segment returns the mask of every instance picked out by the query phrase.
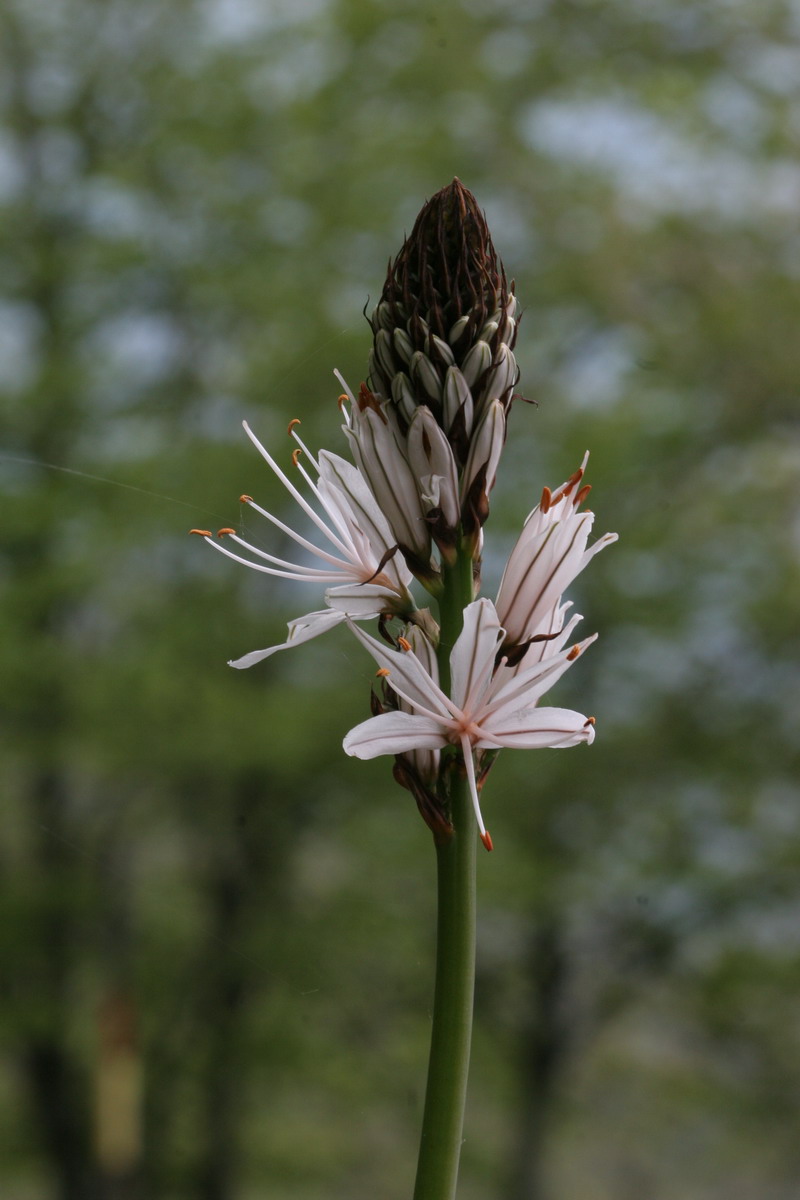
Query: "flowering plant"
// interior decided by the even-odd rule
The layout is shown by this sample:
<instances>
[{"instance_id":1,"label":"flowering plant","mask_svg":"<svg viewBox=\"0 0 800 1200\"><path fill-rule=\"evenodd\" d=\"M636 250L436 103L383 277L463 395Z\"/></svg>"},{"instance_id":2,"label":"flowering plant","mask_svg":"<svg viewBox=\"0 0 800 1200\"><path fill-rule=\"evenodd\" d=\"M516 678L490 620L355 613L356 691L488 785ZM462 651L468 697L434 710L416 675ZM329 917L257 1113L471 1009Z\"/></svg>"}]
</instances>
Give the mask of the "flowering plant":
<instances>
[{"instance_id":1,"label":"flowering plant","mask_svg":"<svg viewBox=\"0 0 800 1200\"><path fill-rule=\"evenodd\" d=\"M194 531L221 553L264 574L327 585L325 607L291 621L286 642L250 653L230 664L242 669L345 623L378 665L371 717L346 734L343 749L358 758L393 755L395 779L412 793L436 845L439 886L437 964L431 1051L415 1200L449 1200L455 1193L469 1058L474 971L475 831L489 851L493 845L481 812L480 793L500 748L561 748L594 741L595 718L539 702L597 636L570 642L580 618L562 594L597 552L617 538L607 533L590 544L594 515L583 508L590 489L583 482L588 455L562 486L543 489L509 557L495 601L478 597L485 525L519 375L514 356L517 304L475 199L457 179L426 203L390 270L370 323L374 334L367 381L354 394L341 379L344 431L356 465L326 450L313 457L291 421L292 459L307 489L307 497L288 477L246 424L248 436L317 532L312 540L245 496L240 499L297 545L299 562L285 560L248 542L233 528ZM419 606L412 591L415 579L430 603ZM362 627L370 618L377 620L377 638Z\"/></svg>"}]
</instances>

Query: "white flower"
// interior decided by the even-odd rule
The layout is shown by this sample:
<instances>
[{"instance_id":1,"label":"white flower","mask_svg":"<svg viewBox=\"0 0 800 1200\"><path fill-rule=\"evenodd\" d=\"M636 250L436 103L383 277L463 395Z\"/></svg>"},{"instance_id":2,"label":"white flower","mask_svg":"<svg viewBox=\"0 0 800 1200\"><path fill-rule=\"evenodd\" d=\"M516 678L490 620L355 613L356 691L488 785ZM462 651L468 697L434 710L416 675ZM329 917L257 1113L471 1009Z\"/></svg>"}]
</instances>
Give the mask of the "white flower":
<instances>
[{"instance_id":1,"label":"white flower","mask_svg":"<svg viewBox=\"0 0 800 1200\"><path fill-rule=\"evenodd\" d=\"M407 617L416 607L408 588L412 577L399 551L388 523L357 469L341 457L323 450L316 461L297 436L294 421L289 428L299 447L292 457L323 514L308 501L283 472L245 422L243 427L251 440L305 514L324 536L328 546L315 544L256 503L249 495L240 499L319 561L313 566L283 560L251 544L230 528L221 529L218 536L230 539L259 561L240 555L211 537L210 531L198 531L218 552L261 573L304 582L340 584L324 593L328 608L308 614L289 623L289 635L285 643L250 653L230 664L238 668L249 667L279 650L303 643L350 617L360 619L389 613ZM301 462L304 454L318 474L315 482Z\"/></svg>"},{"instance_id":2,"label":"white flower","mask_svg":"<svg viewBox=\"0 0 800 1200\"><path fill-rule=\"evenodd\" d=\"M495 602L499 618L506 630L506 645L523 646L533 638L551 637L554 631L561 629L566 608L560 604L563 592L599 551L617 540L617 533L606 533L591 546L587 546L594 520L594 513L578 510L591 489L580 486L588 459L588 451L579 469L555 491L545 488L540 502L527 517L521 534L509 557Z\"/></svg>"},{"instance_id":3,"label":"white flower","mask_svg":"<svg viewBox=\"0 0 800 1200\"><path fill-rule=\"evenodd\" d=\"M461 747L477 822L483 842L491 850L491 841L481 816L473 752L481 749L563 747L594 741L594 719L562 708L537 707L539 700L597 635L586 639L567 650L563 648L529 665L523 662L512 672L496 669L496 656L505 636L493 603L486 599L475 601L464 610L464 625L450 655L452 694L449 698L412 650L393 650L352 625L355 634L377 661L390 686L404 702L407 710L383 713L360 724L343 740L346 753L364 759L381 755L440 749L449 744Z\"/></svg>"}]
</instances>

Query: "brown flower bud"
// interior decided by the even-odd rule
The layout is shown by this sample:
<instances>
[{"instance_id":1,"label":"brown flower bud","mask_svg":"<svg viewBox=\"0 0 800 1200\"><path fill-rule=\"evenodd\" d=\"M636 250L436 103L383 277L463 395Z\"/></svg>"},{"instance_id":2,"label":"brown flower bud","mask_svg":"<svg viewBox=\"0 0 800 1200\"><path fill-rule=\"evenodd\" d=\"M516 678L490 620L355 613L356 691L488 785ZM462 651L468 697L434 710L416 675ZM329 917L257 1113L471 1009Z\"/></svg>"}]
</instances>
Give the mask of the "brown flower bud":
<instances>
[{"instance_id":1,"label":"brown flower bud","mask_svg":"<svg viewBox=\"0 0 800 1200\"><path fill-rule=\"evenodd\" d=\"M473 434L490 402L497 400L508 410L518 373L512 350L516 337L516 300L498 259L485 218L472 194L456 179L425 203L411 232L389 270L381 298L371 318L375 343L370 358L370 387L394 403L401 428L409 426L415 405L428 407L449 438L459 469L465 467Z\"/></svg>"}]
</instances>

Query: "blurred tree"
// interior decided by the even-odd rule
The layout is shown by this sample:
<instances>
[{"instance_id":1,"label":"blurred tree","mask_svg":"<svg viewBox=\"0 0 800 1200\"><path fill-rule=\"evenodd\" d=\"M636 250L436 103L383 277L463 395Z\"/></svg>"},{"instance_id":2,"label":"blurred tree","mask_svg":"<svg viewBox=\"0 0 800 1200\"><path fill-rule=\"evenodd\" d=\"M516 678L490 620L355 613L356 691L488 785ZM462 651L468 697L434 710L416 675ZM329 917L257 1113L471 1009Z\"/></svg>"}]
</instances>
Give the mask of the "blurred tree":
<instances>
[{"instance_id":1,"label":"blurred tree","mask_svg":"<svg viewBox=\"0 0 800 1200\"><path fill-rule=\"evenodd\" d=\"M310 442L333 444L336 365L353 381L364 372L368 335L358 314L424 197L458 173L480 198L527 310L519 342L523 389L540 408L517 407L494 506L485 576L489 594L524 512L591 447L600 529L619 529L621 544L599 559L575 603L603 636L559 698L597 711L599 740L588 754L502 757L485 791L498 850L482 863L483 922L471 1122L462 1175L463 1197L785 1198L796 1191L797 1016L798 698L797 562L798 18L792 3L533 4L455 2L390 10L379 0L280 3L8 0L0 16L3 455L3 741L2 922L5 1122L0 1141L11 1200L189 1197L408 1195L423 1067L432 903L427 833L381 764L345 764L340 736L366 713L370 667L343 637L240 675L224 660L278 638L294 599L178 540L185 526L235 524L235 496L250 491L272 509L283 502L236 430L244 414L273 446L296 414ZM142 1065L141 1147L127 1122L129 1159L110 1156L92 1105L112 1059Z\"/></svg>"}]
</instances>

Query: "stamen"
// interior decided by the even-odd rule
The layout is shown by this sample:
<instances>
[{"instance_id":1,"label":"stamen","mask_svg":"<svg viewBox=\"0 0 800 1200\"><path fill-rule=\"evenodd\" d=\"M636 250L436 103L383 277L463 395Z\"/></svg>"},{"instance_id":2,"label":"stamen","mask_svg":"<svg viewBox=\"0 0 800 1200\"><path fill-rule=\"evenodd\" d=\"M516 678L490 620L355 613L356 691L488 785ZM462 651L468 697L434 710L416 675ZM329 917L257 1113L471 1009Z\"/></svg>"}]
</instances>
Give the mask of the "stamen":
<instances>
[{"instance_id":1,"label":"stamen","mask_svg":"<svg viewBox=\"0 0 800 1200\"><path fill-rule=\"evenodd\" d=\"M481 839L488 850L492 848L491 841L485 826L481 813L477 787L471 741L467 732L463 730L460 735L460 742L475 815Z\"/></svg>"},{"instance_id":2,"label":"stamen","mask_svg":"<svg viewBox=\"0 0 800 1200\"><path fill-rule=\"evenodd\" d=\"M299 418L293 418L289 423L287 429L287 433L291 435L295 426L302 423Z\"/></svg>"},{"instance_id":3,"label":"stamen","mask_svg":"<svg viewBox=\"0 0 800 1200\"><path fill-rule=\"evenodd\" d=\"M575 644L569 652L566 657L568 661L572 662L578 657L581 651L579 646Z\"/></svg>"},{"instance_id":4,"label":"stamen","mask_svg":"<svg viewBox=\"0 0 800 1200\"><path fill-rule=\"evenodd\" d=\"M344 395L340 399L340 405L342 400L348 401L355 406L355 399L351 390L340 372L336 369L334 369L334 375L344 390Z\"/></svg>"},{"instance_id":5,"label":"stamen","mask_svg":"<svg viewBox=\"0 0 800 1200\"><path fill-rule=\"evenodd\" d=\"M384 678L389 676L391 672L388 668L379 668L376 672L376 677Z\"/></svg>"},{"instance_id":6,"label":"stamen","mask_svg":"<svg viewBox=\"0 0 800 1200\"><path fill-rule=\"evenodd\" d=\"M230 527L222 527L217 532L217 537L221 538L225 535L233 535L237 532L234 528Z\"/></svg>"},{"instance_id":7,"label":"stamen","mask_svg":"<svg viewBox=\"0 0 800 1200\"><path fill-rule=\"evenodd\" d=\"M586 484L578 491L573 501L574 506L577 508L585 501L592 489L592 485Z\"/></svg>"},{"instance_id":8,"label":"stamen","mask_svg":"<svg viewBox=\"0 0 800 1200\"><path fill-rule=\"evenodd\" d=\"M551 490L546 485L543 489L540 504L540 509L542 513L548 513L551 504L552 496Z\"/></svg>"},{"instance_id":9,"label":"stamen","mask_svg":"<svg viewBox=\"0 0 800 1200\"><path fill-rule=\"evenodd\" d=\"M242 423L245 431L259 452L301 508L320 530L332 545L346 557L350 557L353 545L347 546L343 542L324 521L284 473L249 427L246 421ZM258 508L267 518L277 524L277 519L262 509ZM312 552L319 555L320 551L317 547L311 546ZM289 535L298 540L298 536L291 531Z\"/></svg>"},{"instance_id":10,"label":"stamen","mask_svg":"<svg viewBox=\"0 0 800 1200\"><path fill-rule=\"evenodd\" d=\"M291 456L292 460L293 466L297 467L300 459L302 455L302 450L298 447L293 451Z\"/></svg>"},{"instance_id":11,"label":"stamen","mask_svg":"<svg viewBox=\"0 0 800 1200\"><path fill-rule=\"evenodd\" d=\"M211 530L199 529L192 529L188 532L192 535L198 535L204 537L211 537L212 535Z\"/></svg>"},{"instance_id":12,"label":"stamen","mask_svg":"<svg viewBox=\"0 0 800 1200\"><path fill-rule=\"evenodd\" d=\"M575 471L566 482L564 489L564 494L568 495L576 485L580 483L584 473L584 468L583 465Z\"/></svg>"},{"instance_id":13,"label":"stamen","mask_svg":"<svg viewBox=\"0 0 800 1200\"><path fill-rule=\"evenodd\" d=\"M493 851L493 842L488 830L483 833L479 833L480 839L484 845L487 851Z\"/></svg>"},{"instance_id":14,"label":"stamen","mask_svg":"<svg viewBox=\"0 0 800 1200\"><path fill-rule=\"evenodd\" d=\"M251 495L243 494L239 498L240 503L248 504L253 503L253 499Z\"/></svg>"},{"instance_id":15,"label":"stamen","mask_svg":"<svg viewBox=\"0 0 800 1200\"><path fill-rule=\"evenodd\" d=\"M397 641L398 645L403 651L408 652L412 650L412 647L410 643L406 638L402 636L398 636Z\"/></svg>"},{"instance_id":16,"label":"stamen","mask_svg":"<svg viewBox=\"0 0 800 1200\"><path fill-rule=\"evenodd\" d=\"M584 722L584 727L595 726L596 724L596 717L591 716Z\"/></svg>"}]
</instances>

